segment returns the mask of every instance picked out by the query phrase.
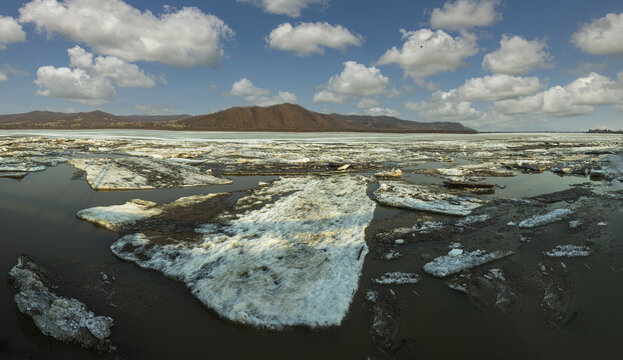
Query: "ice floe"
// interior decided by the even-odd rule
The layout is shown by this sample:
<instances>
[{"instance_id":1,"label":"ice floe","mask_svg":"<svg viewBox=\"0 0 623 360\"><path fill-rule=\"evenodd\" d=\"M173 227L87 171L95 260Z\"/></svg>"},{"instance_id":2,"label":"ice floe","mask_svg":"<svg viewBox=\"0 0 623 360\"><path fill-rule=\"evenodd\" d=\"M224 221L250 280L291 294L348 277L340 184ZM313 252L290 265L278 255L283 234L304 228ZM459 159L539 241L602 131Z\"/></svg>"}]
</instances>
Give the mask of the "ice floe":
<instances>
[{"instance_id":1,"label":"ice floe","mask_svg":"<svg viewBox=\"0 0 623 360\"><path fill-rule=\"evenodd\" d=\"M201 226L202 239L198 241L175 241L175 233L170 234L170 243L163 244L150 237L149 232L139 232L124 236L111 246L113 253L144 268L157 270L186 284L198 299L224 317L235 322L266 328L280 328L285 326L304 325L312 327L339 325L346 314L358 285L358 281L365 256L368 251L364 238L364 232L372 218L376 204L366 195L367 184L350 176L336 176L327 178L310 177L294 178L283 178L238 200L233 210L218 216L212 224ZM246 204L257 204L250 208Z\"/></svg>"},{"instance_id":2,"label":"ice floe","mask_svg":"<svg viewBox=\"0 0 623 360\"><path fill-rule=\"evenodd\" d=\"M390 182L386 183L381 183L379 188L374 193L375 199L383 205L451 215L467 216L475 209L482 206L482 201L474 198L463 197L443 192L436 192L425 186L403 184L403 183Z\"/></svg>"},{"instance_id":3,"label":"ice floe","mask_svg":"<svg viewBox=\"0 0 623 360\"><path fill-rule=\"evenodd\" d=\"M420 276L414 273L396 272L389 272L384 274L379 278L373 280L374 283L378 284L387 285L394 284L398 285L403 284L414 284L420 282Z\"/></svg>"},{"instance_id":4,"label":"ice floe","mask_svg":"<svg viewBox=\"0 0 623 360\"><path fill-rule=\"evenodd\" d=\"M21 312L31 317L42 333L61 341L77 343L86 348L101 352L108 352L115 349L109 339L111 333L110 328L113 324L113 319L106 316L97 316L87 308L85 304L75 299L58 296L51 291L54 285L46 272L26 256L19 256L17 265L10 270L8 278L18 292L13 298Z\"/></svg>"},{"instance_id":5,"label":"ice floe","mask_svg":"<svg viewBox=\"0 0 623 360\"><path fill-rule=\"evenodd\" d=\"M171 161L140 158L103 158L91 159L77 158L68 162L78 169L86 172L86 180L94 190L120 190L164 188L232 184L231 180L213 176L192 166Z\"/></svg>"},{"instance_id":6,"label":"ice floe","mask_svg":"<svg viewBox=\"0 0 623 360\"><path fill-rule=\"evenodd\" d=\"M111 230L115 231L119 230L122 226L135 223L136 221L145 219L162 213L161 209L156 207L156 203L138 199L134 199L122 205L104 206L90 208L82 210L77 213L78 218L91 222Z\"/></svg>"},{"instance_id":7,"label":"ice floe","mask_svg":"<svg viewBox=\"0 0 623 360\"><path fill-rule=\"evenodd\" d=\"M559 221L566 219L574 212L569 209L562 208L553 210L545 214L540 215L536 215L530 218L524 220L520 222L518 226L521 228L531 228L543 226Z\"/></svg>"},{"instance_id":8,"label":"ice floe","mask_svg":"<svg viewBox=\"0 0 623 360\"><path fill-rule=\"evenodd\" d=\"M551 250L544 253L547 257L585 257L590 255L591 251L588 246L570 245L559 245Z\"/></svg>"},{"instance_id":9,"label":"ice floe","mask_svg":"<svg viewBox=\"0 0 623 360\"><path fill-rule=\"evenodd\" d=\"M481 223L487 221L492 217L488 214L484 214L480 215L471 215L461 219L455 224L460 227L467 227L474 224Z\"/></svg>"},{"instance_id":10,"label":"ice floe","mask_svg":"<svg viewBox=\"0 0 623 360\"><path fill-rule=\"evenodd\" d=\"M495 251L487 253L483 250L477 250L470 252L464 252L459 249L453 249L447 255L435 258L433 261L424 265L424 271L436 277L445 277L460 272L464 270L473 268L481 265L513 254L513 251Z\"/></svg>"}]
</instances>

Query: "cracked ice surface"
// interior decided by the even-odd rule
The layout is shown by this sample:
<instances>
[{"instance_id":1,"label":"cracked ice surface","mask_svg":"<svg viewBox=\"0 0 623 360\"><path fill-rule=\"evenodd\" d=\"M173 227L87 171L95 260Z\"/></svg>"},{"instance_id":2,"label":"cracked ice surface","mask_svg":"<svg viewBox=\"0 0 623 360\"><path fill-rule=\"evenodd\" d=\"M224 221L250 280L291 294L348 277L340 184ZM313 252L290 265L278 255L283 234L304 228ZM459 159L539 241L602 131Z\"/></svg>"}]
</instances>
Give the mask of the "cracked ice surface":
<instances>
[{"instance_id":1,"label":"cracked ice surface","mask_svg":"<svg viewBox=\"0 0 623 360\"><path fill-rule=\"evenodd\" d=\"M423 186L403 184L394 182L381 183L379 188L374 192L375 199L380 203L384 205L443 214L463 216L467 216L475 209L482 206L482 201L474 198L462 197L447 193L439 192L435 192Z\"/></svg>"},{"instance_id":2,"label":"cracked ice surface","mask_svg":"<svg viewBox=\"0 0 623 360\"><path fill-rule=\"evenodd\" d=\"M549 251L544 253L547 257L585 257L590 255L591 251L588 246L568 245L560 245Z\"/></svg>"},{"instance_id":3,"label":"cracked ice surface","mask_svg":"<svg viewBox=\"0 0 623 360\"><path fill-rule=\"evenodd\" d=\"M86 172L87 181L94 190L117 190L146 189L201 186L216 184L232 184L231 180L216 177L202 172L198 169L188 165L173 161L136 158L124 158L108 159L104 158L94 159L87 159L77 158L68 162L78 169Z\"/></svg>"},{"instance_id":4,"label":"cracked ice surface","mask_svg":"<svg viewBox=\"0 0 623 360\"><path fill-rule=\"evenodd\" d=\"M200 226L203 239L197 242L175 242L163 245L143 233L128 234L110 246L113 253L144 268L153 269L184 282L198 299L224 317L233 321L260 327L281 328L285 326L304 325L312 327L339 325L346 314L358 285L358 281L365 256L368 250L363 234L373 216L375 204L366 194L366 184L348 175L328 178L305 177L281 179L240 199L235 206L243 212L222 214L212 226ZM258 200L264 202L275 200L259 208L249 208L247 204L257 204Z\"/></svg>"},{"instance_id":5,"label":"cracked ice surface","mask_svg":"<svg viewBox=\"0 0 623 360\"><path fill-rule=\"evenodd\" d=\"M567 218L574 212L569 209L560 208L562 209L556 209L545 214L540 215L536 215L528 219L521 221L518 226L521 228L531 228L538 227L550 224Z\"/></svg>"},{"instance_id":6,"label":"cracked ice surface","mask_svg":"<svg viewBox=\"0 0 623 360\"><path fill-rule=\"evenodd\" d=\"M51 292L50 288L53 287L47 277L46 272L25 256L19 256L17 265L9 271L9 278L18 292L13 298L21 312L30 316L42 333L61 341L78 343L82 346L100 352L115 350L109 339L111 333L110 328L113 324L113 319L105 316L97 316L87 308L85 304L75 299L60 297Z\"/></svg>"},{"instance_id":7,"label":"cracked ice surface","mask_svg":"<svg viewBox=\"0 0 623 360\"><path fill-rule=\"evenodd\" d=\"M436 277L445 277L460 272L464 270L473 268L484 264L513 254L513 251L496 251L487 253L483 250L476 250L471 252L457 252L436 258L431 262L424 265L424 271Z\"/></svg>"}]
</instances>

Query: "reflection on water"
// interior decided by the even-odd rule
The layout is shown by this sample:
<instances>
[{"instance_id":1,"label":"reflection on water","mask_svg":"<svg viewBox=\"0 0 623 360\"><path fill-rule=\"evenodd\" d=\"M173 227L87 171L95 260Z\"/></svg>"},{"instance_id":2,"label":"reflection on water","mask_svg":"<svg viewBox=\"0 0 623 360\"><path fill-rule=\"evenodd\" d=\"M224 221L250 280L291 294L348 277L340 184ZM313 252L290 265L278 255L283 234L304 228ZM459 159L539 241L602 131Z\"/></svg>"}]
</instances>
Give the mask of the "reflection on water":
<instances>
[{"instance_id":1,"label":"reflection on water","mask_svg":"<svg viewBox=\"0 0 623 360\"><path fill-rule=\"evenodd\" d=\"M39 173L31 174L21 181L0 178L0 273L6 274L21 254L26 254L55 274L63 285L58 292L84 300L96 314L112 316L115 320L112 339L118 348L118 354L105 357L166 359L245 358L309 359L328 358L363 359L373 351L369 331L369 316L363 304L363 293L370 284L370 279L388 271L405 271L420 272L425 259L404 257L388 263L370 255L366 260L360 285L349 314L341 327L323 330L292 329L284 332L268 332L235 325L218 318L194 299L184 285L158 274L121 261L111 254L109 247L116 239L116 234L77 220L75 212L91 206L120 204L134 197L164 203L189 195L251 188L273 177L235 177L233 185L198 188L116 192L95 192L82 180L70 180L75 170L65 164ZM623 311L619 310L623 300L623 271L612 267L613 261L595 254L588 258L564 260L575 282L577 319L560 332L547 327L540 314L508 315L495 310L481 312L460 294L449 289L445 282L425 276L417 286L418 296L407 287L394 287L407 325L401 332L406 345L395 354L398 358L433 359L455 357L474 357L492 359L561 358L568 359L600 359L617 358L620 354L617 340L623 332ZM88 359L102 358L73 345L61 344L41 334L29 318L18 312L12 299L14 292L7 282L0 282L0 340L6 339L6 346L0 350L1 355L48 359L75 358ZM563 178L545 173L487 180L508 186L498 192L501 197L530 196L562 189L587 179L573 177ZM538 253L559 240L560 232L554 226L529 245ZM607 229L617 241L613 244L620 249L623 232L622 212L611 214ZM411 212L378 207L374 222L415 216ZM115 276L115 281L109 285L102 282L102 273Z\"/></svg>"}]
</instances>

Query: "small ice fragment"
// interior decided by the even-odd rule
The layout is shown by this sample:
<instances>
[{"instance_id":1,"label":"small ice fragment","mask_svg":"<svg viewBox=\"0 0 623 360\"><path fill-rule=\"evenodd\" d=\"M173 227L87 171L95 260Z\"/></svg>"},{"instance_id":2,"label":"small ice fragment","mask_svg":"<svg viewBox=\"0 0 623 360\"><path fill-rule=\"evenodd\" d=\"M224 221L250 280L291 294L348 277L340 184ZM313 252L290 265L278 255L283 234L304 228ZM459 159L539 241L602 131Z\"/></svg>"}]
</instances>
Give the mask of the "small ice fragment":
<instances>
[{"instance_id":1,"label":"small ice fragment","mask_svg":"<svg viewBox=\"0 0 623 360\"><path fill-rule=\"evenodd\" d=\"M434 276L441 277L445 277L460 272L464 270L473 268L481 265L513 254L513 251L496 251L487 253L483 250L474 250L476 251L463 253L459 255L453 256L449 255L437 257L432 261L424 265L424 271Z\"/></svg>"},{"instance_id":2,"label":"small ice fragment","mask_svg":"<svg viewBox=\"0 0 623 360\"><path fill-rule=\"evenodd\" d=\"M574 212L569 209L560 208L562 209L556 209L545 214L540 215L536 215L519 223L519 228L529 228L538 227L546 225L562 220L566 218Z\"/></svg>"},{"instance_id":3,"label":"small ice fragment","mask_svg":"<svg viewBox=\"0 0 623 360\"><path fill-rule=\"evenodd\" d=\"M454 242L449 245L449 248L453 249L457 249L462 247L462 244L458 242Z\"/></svg>"},{"instance_id":4,"label":"small ice fragment","mask_svg":"<svg viewBox=\"0 0 623 360\"><path fill-rule=\"evenodd\" d=\"M395 296L395 292L391 289L389 289L390 293Z\"/></svg>"},{"instance_id":5,"label":"small ice fragment","mask_svg":"<svg viewBox=\"0 0 623 360\"><path fill-rule=\"evenodd\" d=\"M373 280L375 283L384 285L393 284L401 285L402 284L412 284L419 283L420 279L419 275L413 273L395 272L389 272L384 274L379 278Z\"/></svg>"},{"instance_id":6,"label":"small ice fragment","mask_svg":"<svg viewBox=\"0 0 623 360\"><path fill-rule=\"evenodd\" d=\"M343 165L337 168L338 171L342 171L347 169L352 165L348 164L344 164L346 165Z\"/></svg>"},{"instance_id":7,"label":"small ice fragment","mask_svg":"<svg viewBox=\"0 0 623 360\"><path fill-rule=\"evenodd\" d=\"M512 221L509 222L505 225L510 226L516 226L516 223Z\"/></svg>"},{"instance_id":8,"label":"small ice fragment","mask_svg":"<svg viewBox=\"0 0 623 360\"><path fill-rule=\"evenodd\" d=\"M395 242L396 245L400 245L404 244L404 240L402 239L396 239Z\"/></svg>"},{"instance_id":9,"label":"small ice fragment","mask_svg":"<svg viewBox=\"0 0 623 360\"><path fill-rule=\"evenodd\" d=\"M597 224L599 226L607 226L607 222L604 222L602 221Z\"/></svg>"},{"instance_id":10,"label":"small ice fragment","mask_svg":"<svg viewBox=\"0 0 623 360\"><path fill-rule=\"evenodd\" d=\"M390 251L384 255L384 258L387 260L394 260L398 258L399 257L403 256L403 254L397 251L392 250Z\"/></svg>"},{"instance_id":11,"label":"small ice fragment","mask_svg":"<svg viewBox=\"0 0 623 360\"><path fill-rule=\"evenodd\" d=\"M574 229L582 225L582 222L578 220L571 220L573 221L569 221L569 227L572 229Z\"/></svg>"},{"instance_id":12,"label":"small ice fragment","mask_svg":"<svg viewBox=\"0 0 623 360\"><path fill-rule=\"evenodd\" d=\"M450 250L448 253L449 256L451 256L455 257L463 254L463 251L464 250L455 248L455 249Z\"/></svg>"},{"instance_id":13,"label":"small ice fragment","mask_svg":"<svg viewBox=\"0 0 623 360\"><path fill-rule=\"evenodd\" d=\"M549 251L544 253L547 257L584 257L590 255L591 251L589 247L585 246L571 245L560 245Z\"/></svg>"}]
</instances>

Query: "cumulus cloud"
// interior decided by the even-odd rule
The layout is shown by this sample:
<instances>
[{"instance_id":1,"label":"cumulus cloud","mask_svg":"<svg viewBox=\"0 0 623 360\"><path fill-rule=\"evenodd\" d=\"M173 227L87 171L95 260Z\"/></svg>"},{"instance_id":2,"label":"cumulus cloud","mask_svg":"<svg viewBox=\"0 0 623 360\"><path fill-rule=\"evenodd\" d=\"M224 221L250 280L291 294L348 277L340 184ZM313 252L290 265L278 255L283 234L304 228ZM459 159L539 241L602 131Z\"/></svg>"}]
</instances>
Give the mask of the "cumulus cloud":
<instances>
[{"instance_id":1,"label":"cumulus cloud","mask_svg":"<svg viewBox=\"0 0 623 360\"><path fill-rule=\"evenodd\" d=\"M361 109L368 109L378 107L380 106L380 102L378 100L371 98L362 98L355 106L356 108Z\"/></svg>"},{"instance_id":2,"label":"cumulus cloud","mask_svg":"<svg viewBox=\"0 0 623 360\"><path fill-rule=\"evenodd\" d=\"M301 14L301 10L313 5L324 5L328 3L328 0L236 0L237 2L254 4L252 5L262 8L265 12L275 14L284 15L292 17L299 17Z\"/></svg>"},{"instance_id":3,"label":"cumulus cloud","mask_svg":"<svg viewBox=\"0 0 623 360\"><path fill-rule=\"evenodd\" d=\"M383 76L380 70L374 66L367 67L354 61L344 62L344 70L338 75L332 76L329 80L328 84L324 85L321 90L315 93L313 99L314 103L322 102L335 103L343 103L348 100L354 99L355 97L377 95L385 93L389 80L387 77Z\"/></svg>"},{"instance_id":4,"label":"cumulus cloud","mask_svg":"<svg viewBox=\"0 0 623 360\"><path fill-rule=\"evenodd\" d=\"M360 35L351 33L348 29L340 25L335 26L325 22L318 22L314 23L303 23L293 26L289 23L284 23L273 29L269 35L265 39L269 47L281 50L289 51L299 56L307 56L314 53L324 53L324 47L343 50L348 46L361 46L363 39Z\"/></svg>"},{"instance_id":5,"label":"cumulus cloud","mask_svg":"<svg viewBox=\"0 0 623 360\"><path fill-rule=\"evenodd\" d=\"M541 88L540 80L536 77L518 77L502 74L495 74L497 75L488 76L466 80L462 86L458 88L458 95L459 99L472 102L485 102L501 100L536 94Z\"/></svg>"},{"instance_id":6,"label":"cumulus cloud","mask_svg":"<svg viewBox=\"0 0 623 360\"><path fill-rule=\"evenodd\" d=\"M98 56L95 60L93 55L76 45L74 48L68 49L70 60L70 67L64 67L56 68L52 66L43 66L38 69L35 84L39 85L38 95L66 99L84 104L93 106L100 105L113 100L116 96L115 85L122 87L137 87L148 88L156 85L156 79L153 75L147 74L136 65L127 63L119 58Z\"/></svg>"},{"instance_id":7,"label":"cumulus cloud","mask_svg":"<svg viewBox=\"0 0 623 360\"><path fill-rule=\"evenodd\" d=\"M465 33L454 38L442 30L421 29L416 31L407 31L401 28L402 38L406 40L401 49L394 47L386 51L377 62L378 65L396 64L402 68L407 76L419 81L427 77L441 72L454 71L465 65L464 59L478 53L475 35Z\"/></svg>"},{"instance_id":8,"label":"cumulus cloud","mask_svg":"<svg viewBox=\"0 0 623 360\"><path fill-rule=\"evenodd\" d=\"M621 39L623 32L623 13L619 14L610 13L603 17L595 20L593 22L581 25L577 32L572 35L570 41L581 50L587 53L599 55L623 55L623 42Z\"/></svg>"},{"instance_id":9,"label":"cumulus cloud","mask_svg":"<svg viewBox=\"0 0 623 360\"><path fill-rule=\"evenodd\" d=\"M506 114L547 115L560 117L587 114L594 111L594 105L613 105L617 107L623 105L623 72L620 72L616 81L596 73L592 73L585 77L578 78L566 86L555 86L531 96L510 100L503 100L495 103L496 109L500 112Z\"/></svg>"},{"instance_id":10,"label":"cumulus cloud","mask_svg":"<svg viewBox=\"0 0 623 360\"><path fill-rule=\"evenodd\" d=\"M459 100L456 88L446 92L442 91L438 91L433 94L428 101L418 102L419 103L409 102L405 104L405 109L419 112L419 116L426 119L431 120L458 121L474 120L482 118L484 114L472 107L470 102Z\"/></svg>"},{"instance_id":11,"label":"cumulus cloud","mask_svg":"<svg viewBox=\"0 0 623 360\"><path fill-rule=\"evenodd\" d=\"M244 98L246 102L252 105L263 106L267 106L284 103L296 103L298 99L295 94L284 91L278 91L277 95L270 96L271 92L269 90L258 87L249 80L245 78L243 78L233 84L231 90L224 94L231 96L238 96Z\"/></svg>"},{"instance_id":12,"label":"cumulus cloud","mask_svg":"<svg viewBox=\"0 0 623 360\"><path fill-rule=\"evenodd\" d=\"M490 71L495 74L523 75L537 68L548 68L553 66L551 55L544 49L548 46L544 40L535 39L529 41L520 36L513 36L503 35L500 44L500 48L486 55L483 60L482 67Z\"/></svg>"},{"instance_id":13,"label":"cumulus cloud","mask_svg":"<svg viewBox=\"0 0 623 360\"><path fill-rule=\"evenodd\" d=\"M479 27L488 26L501 19L502 15L496 9L500 2L499 0L459 0L452 2L446 2L442 8L434 8L431 14L430 23L433 28L441 28L451 30L464 30L473 27Z\"/></svg>"},{"instance_id":14,"label":"cumulus cloud","mask_svg":"<svg viewBox=\"0 0 623 360\"><path fill-rule=\"evenodd\" d=\"M95 52L120 58L130 62L141 61L159 62L168 65L184 67L199 65L216 67L223 56L222 41L231 37L235 33L222 20L195 7L185 7L179 10L166 7L164 14L156 15L149 11L142 12L120 0L33 0L20 8L20 21L34 23L39 31L47 31L48 35L59 34L77 42L89 45Z\"/></svg>"},{"instance_id":15,"label":"cumulus cloud","mask_svg":"<svg viewBox=\"0 0 623 360\"><path fill-rule=\"evenodd\" d=\"M11 43L18 42L22 42L26 41L26 34L17 20L11 17L0 15L0 50L4 50L6 48L6 44Z\"/></svg>"}]
</instances>

